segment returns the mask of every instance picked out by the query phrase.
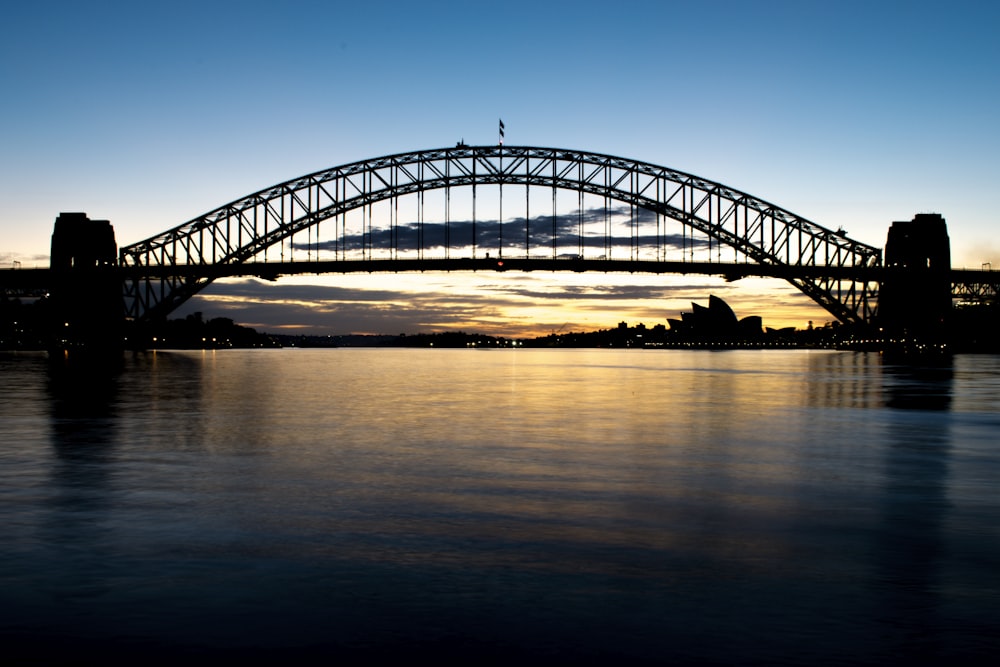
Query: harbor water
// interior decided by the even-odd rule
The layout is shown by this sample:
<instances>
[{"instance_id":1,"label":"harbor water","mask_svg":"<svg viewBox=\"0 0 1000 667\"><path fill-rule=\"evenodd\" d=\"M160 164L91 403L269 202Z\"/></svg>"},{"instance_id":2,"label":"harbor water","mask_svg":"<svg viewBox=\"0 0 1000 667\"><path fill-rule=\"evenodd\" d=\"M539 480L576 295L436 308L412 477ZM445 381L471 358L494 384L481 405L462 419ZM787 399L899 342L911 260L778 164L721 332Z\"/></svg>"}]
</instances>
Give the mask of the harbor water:
<instances>
[{"instance_id":1,"label":"harbor water","mask_svg":"<svg viewBox=\"0 0 1000 667\"><path fill-rule=\"evenodd\" d=\"M932 363L897 364L875 353L787 350L476 350L344 348L127 353L113 368L83 368L43 353L0 353L0 645L21 664L206 664L234 658L246 664L319 664L426 659L453 664L850 664L990 662L1000 643L1000 356L959 355Z\"/></svg>"}]
</instances>

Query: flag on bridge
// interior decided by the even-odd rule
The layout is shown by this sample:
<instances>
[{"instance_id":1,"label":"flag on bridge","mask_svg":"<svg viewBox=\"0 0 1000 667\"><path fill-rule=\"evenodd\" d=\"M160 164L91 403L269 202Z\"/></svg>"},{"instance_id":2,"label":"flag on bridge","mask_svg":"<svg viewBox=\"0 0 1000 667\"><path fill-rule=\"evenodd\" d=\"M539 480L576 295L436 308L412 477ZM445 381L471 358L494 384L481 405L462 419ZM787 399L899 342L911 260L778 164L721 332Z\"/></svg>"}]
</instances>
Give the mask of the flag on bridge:
<instances>
[{"instance_id":1,"label":"flag on bridge","mask_svg":"<svg viewBox=\"0 0 1000 667\"><path fill-rule=\"evenodd\" d=\"M503 119L499 119L499 144L503 146L504 140L504 124L502 120Z\"/></svg>"}]
</instances>

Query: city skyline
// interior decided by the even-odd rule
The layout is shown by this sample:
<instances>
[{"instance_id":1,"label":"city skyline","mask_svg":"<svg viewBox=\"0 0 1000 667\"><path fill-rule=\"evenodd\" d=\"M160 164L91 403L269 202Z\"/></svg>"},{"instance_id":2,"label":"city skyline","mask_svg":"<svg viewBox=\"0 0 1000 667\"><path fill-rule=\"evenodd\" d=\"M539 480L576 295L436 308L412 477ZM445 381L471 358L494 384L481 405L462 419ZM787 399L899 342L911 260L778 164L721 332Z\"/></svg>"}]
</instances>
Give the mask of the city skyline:
<instances>
[{"instance_id":1,"label":"city skyline","mask_svg":"<svg viewBox=\"0 0 1000 667\"><path fill-rule=\"evenodd\" d=\"M722 3L707 9L672 3L625 3L611 13L598 3L512 3L501 8L444 3L366 7L349 3L185 3L149 8L113 3L97 8L15 8L5 37L2 81L11 101L0 113L5 130L0 229L0 264L45 265L53 220L60 211L81 211L114 224L119 246L139 241L261 188L323 168L406 150L497 142L497 119L504 118L507 144L591 150L652 162L724 183L881 248L890 224L922 212L939 212L948 220L954 266L975 268L1000 260L988 192L1000 175L994 114L1000 95L993 73L1000 58L991 34L999 12L987 3L843 3L833 7L799 3ZM271 283L232 280L211 287L180 310L230 318L254 328L322 333L378 333L462 329L502 335L544 334L562 327L607 329L620 322L658 324L716 293L741 315L761 315L768 327L822 325L831 316L783 282L684 277L443 274L436 275L298 277Z\"/></svg>"}]
</instances>

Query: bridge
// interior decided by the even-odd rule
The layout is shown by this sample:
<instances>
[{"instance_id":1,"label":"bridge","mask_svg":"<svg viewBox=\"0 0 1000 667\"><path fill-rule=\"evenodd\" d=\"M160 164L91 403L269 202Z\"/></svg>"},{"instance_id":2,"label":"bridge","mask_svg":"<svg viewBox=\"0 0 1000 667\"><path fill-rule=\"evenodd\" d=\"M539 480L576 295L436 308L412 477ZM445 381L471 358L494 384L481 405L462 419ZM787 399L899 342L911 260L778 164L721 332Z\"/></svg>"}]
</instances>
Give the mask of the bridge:
<instances>
[{"instance_id":1,"label":"bridge","mask_svg":"<svg viewBox=\"0 0 1000 667\"><path fill-rule=\"evenodd\" d=\"M141 322L161 319L216 279L231 276L275 277L305 273L440 271L551 271L689 273L720 275L732 280L748 276L782 277L845 324L872 324L878 316L880 290L917 280L926 287L927 270L946 290L949 309L952 297L995 298L998 280L991 271L967 272L951 270L950 257L883 262L883 251L734 188L684 172L636 160L583 151L523 146L467 146L461 143L455 147L410 152L355 162L294 178L226 204L153 237L112 250L115 240L109 224L71 213L57 221L51 269L1 271L0 285L8 295L59 285L76 291L85 270L116 287L104 313L119 309L128 321ZM909 232L900 231L897 246L912 254Z\"/></svg>"}]
</instances>

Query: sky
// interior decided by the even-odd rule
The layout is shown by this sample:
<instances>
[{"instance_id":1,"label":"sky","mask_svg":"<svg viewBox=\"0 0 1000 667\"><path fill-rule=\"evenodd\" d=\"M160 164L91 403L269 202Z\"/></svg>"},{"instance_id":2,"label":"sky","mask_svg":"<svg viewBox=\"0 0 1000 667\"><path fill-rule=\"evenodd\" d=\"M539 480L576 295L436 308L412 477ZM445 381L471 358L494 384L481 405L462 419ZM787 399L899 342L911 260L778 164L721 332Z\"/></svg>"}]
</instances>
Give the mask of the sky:
<instances>
[{"instance_id":1,"label":"sky","mask_svg":"<svg viewBox=\"0 0 1000 667\"><path fill-rule=\"evenodd\" d=\"M244 195L316 170L397 152L497 141L497 121L504 119L507 145L549 146L612 154L689 172L743 191L870 245L883 247L890 223L926 212L942 213L948 223L954 267L1000 266L999 215L991 200L1000 176L1000 39L1000 6L992 2L639 2L318 2L40 2L8 6L0 34L0 266L47 266L52 224L60 211L79 211L113 223L120 246L140 241ZM615 327L619 321L656 325L717 293L741 316L762 315L766 326L819 325L833 318L783 282L684 276L449 273L285 278L273 284L239 279L214 284L178 311L223 317L266 331L340 334L463 330L512 336Z\"/></svg>"}]
</instances>

